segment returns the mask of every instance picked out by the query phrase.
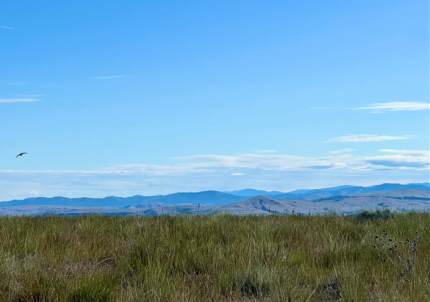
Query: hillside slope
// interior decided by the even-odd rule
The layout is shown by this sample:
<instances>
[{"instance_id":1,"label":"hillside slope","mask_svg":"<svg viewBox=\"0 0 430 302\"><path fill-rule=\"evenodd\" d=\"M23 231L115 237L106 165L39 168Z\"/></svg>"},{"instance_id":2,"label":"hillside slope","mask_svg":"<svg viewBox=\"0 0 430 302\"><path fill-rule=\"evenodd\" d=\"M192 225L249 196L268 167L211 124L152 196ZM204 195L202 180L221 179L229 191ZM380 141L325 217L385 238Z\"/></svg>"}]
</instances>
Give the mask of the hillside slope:
<instances>
[{"instance_id":1,"label":"hillside slope","mask_svg":"<svg viewBox=\"0 0 430 302\"><path fill-rule=\"evenodd\" d=\"M379 185L367 187L355 186L343 186L332 188L312 190L300 194L286 193L272 196L273 198L283 200L298 200L311 201L329 197L334 196L357 194L363 193L380 192L398 190L409 190L430 191L430 187L424 184L393 184L388 183Z\"/></svg>"}]
</instances>

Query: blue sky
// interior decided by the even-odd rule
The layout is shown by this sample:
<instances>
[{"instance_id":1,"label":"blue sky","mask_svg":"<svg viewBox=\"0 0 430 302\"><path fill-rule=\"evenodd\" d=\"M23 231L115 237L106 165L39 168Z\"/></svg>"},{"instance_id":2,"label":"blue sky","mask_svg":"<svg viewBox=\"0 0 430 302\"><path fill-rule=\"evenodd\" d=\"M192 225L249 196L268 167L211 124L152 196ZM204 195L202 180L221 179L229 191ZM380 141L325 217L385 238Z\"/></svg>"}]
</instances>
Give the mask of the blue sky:
<instances>
[{"instance_id":1,"label":"blue sky","mask_svg":"<svg viewBox=\"0 0 430 302\"><path fill-rule=\"evenodd\" d=\"M0 11L0 200L41 196L88 196L95 197L163 194L181 191L224 190L247 188L288 191L300 188L314 188L347 184L370 185L385 182L429 182L429 6L428 1L282 1L219 1L25 1L2 3ZM26 151L28 156L15 159L15 154Z\"/></svg>"}]
</instances>

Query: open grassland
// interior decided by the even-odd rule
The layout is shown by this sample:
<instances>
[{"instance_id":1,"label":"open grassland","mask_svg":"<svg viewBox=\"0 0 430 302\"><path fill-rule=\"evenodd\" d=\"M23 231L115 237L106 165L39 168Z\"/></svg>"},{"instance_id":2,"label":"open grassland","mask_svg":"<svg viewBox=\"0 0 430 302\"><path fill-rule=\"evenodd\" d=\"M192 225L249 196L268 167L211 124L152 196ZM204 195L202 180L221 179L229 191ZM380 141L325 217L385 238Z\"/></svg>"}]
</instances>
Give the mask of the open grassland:
<instances>
[{"instance_id":1,"label":"open grassland","mask_svg":"<svg viewBox=\"0 0 430 302\"><path fill-rule=\"evenodd\" d=\"M376 235L382 235L385 229L395 242L415 238L416 232L430 226L430 215L425 213L396 214L388 219L358 221L352 217L328 216L235 216L231 215L159 217L120 217L98 216L64 217L5 217L0 219L0 301L292 301L423 301L430 301L430 232L423 232L418 245L418 254L411 279L401 278L393 265L374 249Z\"/></svg>"}]
</instances>

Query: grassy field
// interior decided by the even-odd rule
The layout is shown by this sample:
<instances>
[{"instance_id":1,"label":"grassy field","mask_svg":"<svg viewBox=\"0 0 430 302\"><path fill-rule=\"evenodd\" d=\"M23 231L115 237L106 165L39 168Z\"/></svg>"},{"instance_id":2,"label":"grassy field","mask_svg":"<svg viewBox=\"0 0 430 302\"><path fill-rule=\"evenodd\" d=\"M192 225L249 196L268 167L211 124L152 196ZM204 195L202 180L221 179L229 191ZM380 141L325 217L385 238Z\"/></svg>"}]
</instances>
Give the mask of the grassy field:
<instances>
[{"instance_id":1,"label":"grassy field","mask_svg":"<svg viewBox=\"0 0 430 302\"><path fill-rule=\"evenodd\" d=\"M430 226L430 214L398 214L388 219L359 221L351 217L329 216L268 216L264 217L223 215L209 216L147 217L118 217L98 216L64 217L0 217L0 301L291 301L423 301L430 301L430 233L424 231L421 236L414 270L410 279L401 277L396 269L374 246L385 229L394 242L415 238L416 232ZM405 254L409 247L403 244L399 247Z\"/></svg>"}]
</instances>

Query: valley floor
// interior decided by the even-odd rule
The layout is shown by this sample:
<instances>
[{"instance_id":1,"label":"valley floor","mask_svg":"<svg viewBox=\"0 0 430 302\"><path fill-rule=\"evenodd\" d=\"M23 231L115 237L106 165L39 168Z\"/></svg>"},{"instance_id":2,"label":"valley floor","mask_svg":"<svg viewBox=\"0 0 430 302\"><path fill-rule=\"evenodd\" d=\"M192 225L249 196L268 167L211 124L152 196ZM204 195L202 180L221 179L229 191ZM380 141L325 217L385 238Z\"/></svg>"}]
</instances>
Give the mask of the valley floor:
<instances>
[{"instance_id":1,"label":"valley floor","mask_svg":"<svg viewBox=\"0 0 430 302\"><path fill-rule=\"evenodd\" d=\"M430 215L426 213L397 214L386 220L370 220L360 221L351 216L238 216L232 215L157 217L121 217L99 216L62 217L0 217L0 301L256 301L430 301L430 234L423 229L430 227ZM417 231L421 234L414 270L410 278L402 277L390 261L373 246L383 248L375 237L383 235L385 229L392 242L414 240ZM401 253L408 256L408 246L402 243L399 248Z\"/></svg>"}]
</instances>

